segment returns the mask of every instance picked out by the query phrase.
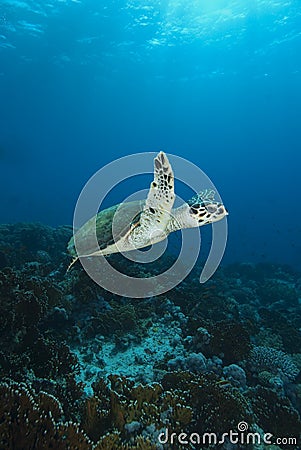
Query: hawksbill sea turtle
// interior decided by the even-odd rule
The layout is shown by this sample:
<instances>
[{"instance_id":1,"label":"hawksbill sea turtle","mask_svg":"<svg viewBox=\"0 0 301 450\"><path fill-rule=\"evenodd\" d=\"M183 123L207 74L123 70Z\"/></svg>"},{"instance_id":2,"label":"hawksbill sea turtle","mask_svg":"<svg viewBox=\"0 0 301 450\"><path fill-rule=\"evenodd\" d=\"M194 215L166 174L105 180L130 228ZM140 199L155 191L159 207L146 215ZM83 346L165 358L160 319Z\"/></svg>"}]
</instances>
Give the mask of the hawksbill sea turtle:
<instances>
[{"instance_id":1,"label":"hawksbill sea turtle","mask_svg":"<svg viewBox=\"0 0 301 450\"><path fill-rule=\"evenodd\" d=\"M170 233L181 229L198 227L221 220L228 214L223 204L214 200L215 191L207 189L201 192L179 207L173 208L175 198L174 187L174 176L172 168L166 154L161 151L154 159L154 179L151 184L146 200L140 200L121 203L101 211L85 223L70 240L67 248L69 253L73 258L67 270L81 257L103 256L143 248L164 240ZM84 249L84 254L78 254L78 249Z\"/></svg>"}]
</instances>

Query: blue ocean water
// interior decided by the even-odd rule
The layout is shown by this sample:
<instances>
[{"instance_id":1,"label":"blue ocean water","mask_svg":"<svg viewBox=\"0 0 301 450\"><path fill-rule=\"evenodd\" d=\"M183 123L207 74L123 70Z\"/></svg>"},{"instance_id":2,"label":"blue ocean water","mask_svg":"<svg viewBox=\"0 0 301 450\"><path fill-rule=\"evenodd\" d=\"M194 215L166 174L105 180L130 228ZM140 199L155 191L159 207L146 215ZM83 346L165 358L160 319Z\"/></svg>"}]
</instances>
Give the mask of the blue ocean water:
<instances>
[{"instance_id":1,"label":"blue ocean water","mask_svg":"<svg viewBox=\"0 0 301 450\"><path fill-rule=\"evenodd\" d=\"M49 225L70 224L77 198L84 184L95 171L116 158L138 152L156 152L160 150L186 158L199 166L212 179L229 211L229 238L225 261L269 261L290 264L300 269L301 231L300 193L301 139L301 11L299 0L278 1L174 0L109 0L60 0L38 1L0 0L0 162L1 166L0 222L38 221ZM128 184L128 194L138 186L134 181ZM118 191L112 201L118 202L122 200Z\"/></svg>"}]
</instances>

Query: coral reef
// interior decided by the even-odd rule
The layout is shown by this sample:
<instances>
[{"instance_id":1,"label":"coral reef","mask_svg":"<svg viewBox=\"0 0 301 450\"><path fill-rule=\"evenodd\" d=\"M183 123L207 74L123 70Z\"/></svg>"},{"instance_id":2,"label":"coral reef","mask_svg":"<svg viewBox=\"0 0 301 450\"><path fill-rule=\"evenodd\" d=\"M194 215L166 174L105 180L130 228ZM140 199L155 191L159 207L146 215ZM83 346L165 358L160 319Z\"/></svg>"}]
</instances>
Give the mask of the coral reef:
<instances>
[{"instance_id":1,"label":"coral reef","mask_svg":"<svg viewBox=\"0 0 301 450\"><path fill-rule=\"evenodd\" d=\"M219 269L212 281L201 287L198 280L199 270L194 271L179 285L164 295L139 300L119 297L103 290L90 279L78 263L66 273L69 259L65 248L72 231L67 227L52 228L37 224L0 225L0 449L59 449L138 450L183 449L180 441L162 443L158 437L173 433L178 437L182 433L203 435L214 431L219 438L230 430L237 430L238 424L244 420L252 432L272 433L274 437L296 437L296 443L289 446L284 441L276 446L271 445L241 446L247 450L300 448L301 376L301 317L300 306L301 290L300 275L290 268L271 264L235 264ZM115 254L110 263L126 274L143 277L164 270L174 257L163 257L154 265L128 264L123 257ZM228 436L223 443L204 443L198 446L191 444L183 448L226 449L234 448Z\"/></svg>"},{"instance_id":2,"label":"coral reef","mask_svg":"<svg viewBox=\"0 0 301 450\"><path fill-rule=\"evenodd\" d=\"M8 266L12 266L16 268L23 268L25 263L34 262L42 268L44 274L48 274L53 270L57 270L62 265L66 264L68 259L65 250L69 239L72 232L72 228L68 226L62 226L56 229L46 225L31 223L19 223L17 224L6 224L0 225L0 269Z\"/></svg>"}]
</instances>

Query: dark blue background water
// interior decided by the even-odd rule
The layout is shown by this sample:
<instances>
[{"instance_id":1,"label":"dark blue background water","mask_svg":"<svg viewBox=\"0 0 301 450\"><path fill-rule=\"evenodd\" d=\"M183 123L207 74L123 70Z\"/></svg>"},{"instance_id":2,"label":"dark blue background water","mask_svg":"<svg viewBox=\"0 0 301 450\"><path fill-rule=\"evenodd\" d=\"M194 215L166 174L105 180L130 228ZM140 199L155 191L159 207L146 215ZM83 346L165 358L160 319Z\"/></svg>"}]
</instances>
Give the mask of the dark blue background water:
<instances>
[{"instance_id":1,"label":"dark blue background water","mask_svg":"<svg viewBox=\"0 0 301 450\"><path fill-rule=\"evenodd\" d=\"M115 158L137 152L161 150L187 158L203 169L216 185L229 211L229 243L225 260L288 262L300 268L301 234L300 185L301 157L301 10L299 0L278 1L148 0L26 1L0 0L0 161L1 165L0 222L37 221L52 225L71 224L74 206L84 184L95 171ZM121 201L120 192L111 198L115 202ZM137 187L134 181L128 188L128 194Z\"/></svg>"}]
</instances>

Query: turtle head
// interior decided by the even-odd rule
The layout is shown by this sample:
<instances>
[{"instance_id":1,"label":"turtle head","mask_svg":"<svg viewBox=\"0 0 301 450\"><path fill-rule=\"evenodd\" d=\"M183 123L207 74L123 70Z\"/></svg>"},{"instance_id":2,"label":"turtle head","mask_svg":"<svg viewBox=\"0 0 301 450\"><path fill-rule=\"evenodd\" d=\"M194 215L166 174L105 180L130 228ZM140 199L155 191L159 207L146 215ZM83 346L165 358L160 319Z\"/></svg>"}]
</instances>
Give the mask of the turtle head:
<instances>
[{"instance_id":1,"label":"turtle head","mask_svg":"<svg viewBox=\"0 0 301 450\"><path fill-rule=\"evenodd\" d=\"M193 203L190 207L189 213L197 220L200 226L210 223L216 222L224 218L228 213L225 207L222 203L218 202L200 202L198 203Z\"/></svg>"},{"instance_id":2,"label":"turtle head","mask_svg":"<svg viewBox=\"0 0 301 450\"><path fill-rule=\"evenodd\" d=\"M198 224L200 226L210 223L216 222L224 218L228 213L224 205L220 202L214 199L215 191L206 189L206 190L201 192L197 195L192 198L187 202L189 206L189 213L194 219Z\"/></svg>"}]
</instances>

